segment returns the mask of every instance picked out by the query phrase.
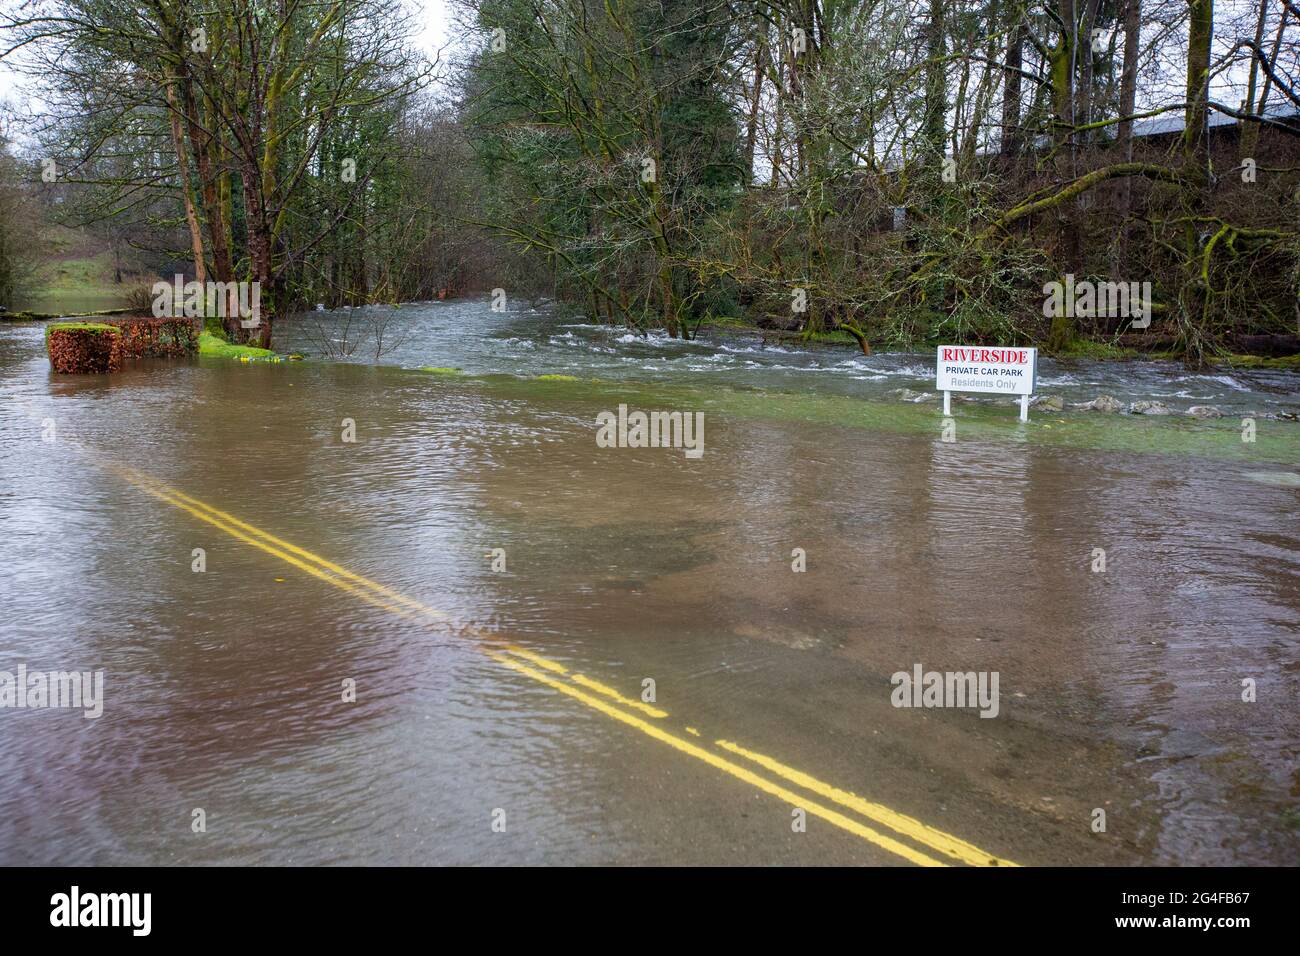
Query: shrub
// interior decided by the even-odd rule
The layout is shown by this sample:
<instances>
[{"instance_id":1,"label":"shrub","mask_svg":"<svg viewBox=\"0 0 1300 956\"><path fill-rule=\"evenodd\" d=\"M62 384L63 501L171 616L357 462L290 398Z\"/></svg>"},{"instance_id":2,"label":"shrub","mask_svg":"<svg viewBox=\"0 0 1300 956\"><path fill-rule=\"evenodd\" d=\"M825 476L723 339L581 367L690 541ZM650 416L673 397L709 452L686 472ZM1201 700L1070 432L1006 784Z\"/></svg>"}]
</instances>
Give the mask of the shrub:
<instances>
[{"instance_id":1,"label":"shrub","mask_svg":"<svg viewBox=\"0 0 1300 956\"><path fill-rule=\"evenodd\" d=\"M119 370L121 361L121 331L115 326L103 323L57 323L46 327L47 352L54 372L66 374L109 373Z\"/></svg>"},{"instance_id":2,"label":"shrub","mask_svg":"<svg viewBox=\"0 0 1300 956\"><path fill-rule=\"evenodd\" d=\"M150 357L182 357L198 353L200 326L197 320L180 317L149 318L139 317L109 320L101 323L55 323L46 328L47 351L54 371L62 373L96 373L119 371L122 360Z\"/></svg>"},{"instance_id":3,"label":"shrub","mask_svg":"<svg viewBox=\"0 0 1300 956\"><path fill-rule=\"evenodd\" d=\"M152 310L155 297L153 291L152 284L139 284L128 289L124 297L125 307L135 311L148 312Z\"/></svg>"},{"instance_id":4,"label":"shrub","mask_svg":"<svg viewBox=\"0 0 1300 956\"><path fill-rule=\"evenodd\" d=\"M112 320L111 324L121 330L121 353L124 358L163 357L181 357L196 354L198 350L198 337L201 330L198 320L181 317L164 317L160 318L128 318Z\"/></svg>"}]
</instances>

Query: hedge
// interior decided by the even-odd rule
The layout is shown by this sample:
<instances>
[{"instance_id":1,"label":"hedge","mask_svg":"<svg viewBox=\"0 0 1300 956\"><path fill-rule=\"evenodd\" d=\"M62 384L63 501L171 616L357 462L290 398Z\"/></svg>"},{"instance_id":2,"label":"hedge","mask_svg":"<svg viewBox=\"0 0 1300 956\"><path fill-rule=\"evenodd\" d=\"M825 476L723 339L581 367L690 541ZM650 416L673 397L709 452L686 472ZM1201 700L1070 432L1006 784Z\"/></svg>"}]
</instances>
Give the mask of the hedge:
<instances>
[{"instance_id":1,"label":"hedge","mask_svg":"<svg viewBox=\"0 0 1300 956\"><path fill-rule=\"evenodd\" d=\"M47 351L54 371L61 373L102 373L119 371L122 360L150 357L181 357L198 352L200 325L195 319L166 317L162 318L124 318L101 323L55 323L48 326L46 332Z\"/></svg>"},{"instance_id":2,"label":"hedge","mask_svg":"<svg viewBox=\"0 0 1300 956\"><path fill-rule=\"evenodd\" d=\"M72 374L117 372L121 364L121 330L116 326L104 323L57 323L47 326L45 335L48 355L53 369L56 373Z\"/></svg>"},{"instance_id":3,"label":"hedge","mask_svg":"<svg viewBox=\"0 0 1300 956\"><path fill-rule=\"evenodd\" d=\"M180 357L196 354L198 350L198 339L201 328L198 320L180 317L130 318L113 320L109 323L121 329L121 350L123 358L164 357Z\"/></svg>"}]
</instances>

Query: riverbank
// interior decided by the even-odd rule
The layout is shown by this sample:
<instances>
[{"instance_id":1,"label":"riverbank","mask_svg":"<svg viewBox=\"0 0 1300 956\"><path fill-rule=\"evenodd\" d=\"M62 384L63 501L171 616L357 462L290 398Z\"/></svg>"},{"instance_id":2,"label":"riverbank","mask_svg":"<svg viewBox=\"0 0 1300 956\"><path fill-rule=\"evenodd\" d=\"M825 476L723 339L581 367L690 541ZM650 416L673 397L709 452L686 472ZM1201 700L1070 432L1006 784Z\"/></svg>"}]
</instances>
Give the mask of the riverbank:
<instances>
[{"instance_id":1,"label":"riverbank","mask_svg":"<svg viewBox=\"0 0 1300 956\"><path fill-rule=\"evenodd\" d=\"M712 317L693 328L694 342L702 336L720 336L750 340L761 345L796 348L841 347L853 354L862 353L857 338L841 329L807 333L763 328L751 322L733 317ZM1121 363L1136 362L1182 362L1182 356L1155 343L1149 349L1107 340L1075 338L1065 350L1051 352L1039 343L1040 353L1063 362L1078 360ZM1300 372L1300 350L1284 355L1275 354L1277 340L1289 337L1254 336L1247 338L1262 346L1273 343L1269 351L1223 351L1213 356L1210 368L1235 369L1264 369ZM443 304L458 304L473 307L481 304L479 298L443 299L338 309L323 313L307 312L287 317L281 322L291 322L307 316L319 317L371 310L408 310ZM39 321L129 314L132 310L121 306L90 311L0 312L0 322ZM75 298L106 299L124 294L122 290L109 290L91 282L79 285L67 294ZM916 349L874 349L870 355L916 355ZM662 331L640 332L621 326L607 326L621 334L646 336L661 335ZM210 353L236 358L232 353L215 350ZM575 312L574 321L585 321Z\"/></svg>"},{"instance_id":2,"label":"riverbank","mask_svg":"<svg viewBox=\"0 0 1300 956\"><path fill-rule=\"evenodd\" d=\"M766 343L797 346L801 343L840 346L855 352L861 352L859 339L843 330L831 330L808 333L762 328L744 320L729 318L715 318L702 323L693 333L719 333L737 336L747 336ZM1050 351L1042 342L1011 343L1038 347L1041 353L1062 360L1083 359L1118 362L1141 361L1162 361L1181 362L1184 357L1155 341L1147 348L1117 343L1111 340L1076 338L1064 350ZM1300 371L1300 342L1296 351L1286 355L1277 355L1272 352L1222 351L1214 357L1215 363L1226 368L1268 368ZM910 351L898 349L875 349L872 354ZM951 343L935 341L930 347Z\"/></svg>"},{"instance_id":3,"label":"riverbank","mask_svg":"<svg viewBox=\"0 0 1300 956\"><path fill-rule=\"evenodd\" d=\"M464 299L297 314L276 322L273 351L230 344L208 334L200 342L200 356L263 363L294 356L320 357L322 336L349 336L349 353L335 361L425 369L427 374L476 376L506 374L529 380L554 376L640 385L662 384L798 395L827 395L933 408L941 399L934 391L934 352L879 352L866 357L844 343L816 339L765 340L762 333L725 324L708 327L695 340L672 339L662 332L641 333L590 322L546 302L513 301L508 312L494 312L482 301ZM1085 415L1106 420L1110 413L1133 412L1168 423L1187 417L1221 419L1221 424L1248 418L1286 422L1300 417L1300 380L1288 359L1241 359L1216 369L1190 370L1177 362L1094 348L1070 357L1042 356L1032 417ZM956 396L955 409L998 405L998 398ZM17 334L26 327L38 334L44 323L5 323Z\"/></svg>"}]
</instances>

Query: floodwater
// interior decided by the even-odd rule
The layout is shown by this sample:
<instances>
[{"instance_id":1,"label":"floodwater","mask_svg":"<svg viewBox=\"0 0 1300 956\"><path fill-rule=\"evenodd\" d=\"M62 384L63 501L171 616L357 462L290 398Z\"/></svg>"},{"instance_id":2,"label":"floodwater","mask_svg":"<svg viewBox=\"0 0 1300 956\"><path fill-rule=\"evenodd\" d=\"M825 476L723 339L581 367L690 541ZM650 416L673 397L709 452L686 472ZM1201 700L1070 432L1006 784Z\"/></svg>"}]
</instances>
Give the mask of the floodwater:
<instances>
[{"instance_id":1,"label":"floodwater","mask_svg":"<svg viewBox=\"0 0 1300 956\"><path fill-rule=\"evenodd\" d=\"M466 301L381 310L386 354L363 342L342 362L321 358L322 342L374 331L371 313L316 313L277 327L277 346L311 353L303 363L144 362L112 377L52 376L36 325L0 326L0 671L104 671L103 716L67 709L0 709L0 864L904 863L900 854L812 809L801 832L798 810L821 805L924 850L907 825L860 806L866 800L1020 864L1294 864L1300 862L1300 425L1267 417L1298 407L1300 380L1283 373L1189 375L1173 365L1043 365L1042 390L1077 402L1100 394L1224 408L1221 421L1037 412L1022 426L1008 401L955 405L956 441L943 442L938 409L891 401L888 389L928 387L925 357L760 347L753 339L716 337L686 344L588 325L536 304L502 314ZM704 413L704 456L692 460L679 448L597 448L595 416L618 408ZM998 673L999 710L892 707L891 674L924 670ZM1240 416L1257 416L1255 442L1242 441ZM728 770L741 765L781 791Z\"/></svg>"}]
</instances>

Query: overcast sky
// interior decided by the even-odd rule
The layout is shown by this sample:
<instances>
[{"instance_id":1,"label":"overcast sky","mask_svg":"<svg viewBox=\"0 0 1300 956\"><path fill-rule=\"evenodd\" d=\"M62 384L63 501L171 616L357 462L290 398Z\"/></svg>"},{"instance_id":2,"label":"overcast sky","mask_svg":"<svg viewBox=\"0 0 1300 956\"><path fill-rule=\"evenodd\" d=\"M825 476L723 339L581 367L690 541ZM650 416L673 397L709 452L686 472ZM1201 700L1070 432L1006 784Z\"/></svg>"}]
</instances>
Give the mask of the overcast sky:
<instances>
[{"instance_id":1,"label":"overcast sky","mask_svg":"<svg viewBox=\"0 0 1300 956\"><path fill-rule=\"evenodd\" d=\"M430 55L453 39L449 11L445 0L408 0L409 5L420 11L424 26L423 46Z\"/></svg>"},{"instance_id":2,"label":"overcast sky","mask_svg":"<svg viewBox=\"0 0 1300 956\"><path fill-rule=\"evenodd\" d=\"M458 39L451 23L451 14L446 0L404 0L407 6L417 12L423 28L419 41L420 48L432 58L437 51ZM16 107L23 103L34 110L39 108L39 89L32 88L31 82L15 74L7 62L0 62L0 102Z\"/></svg>"}]
</instances>

